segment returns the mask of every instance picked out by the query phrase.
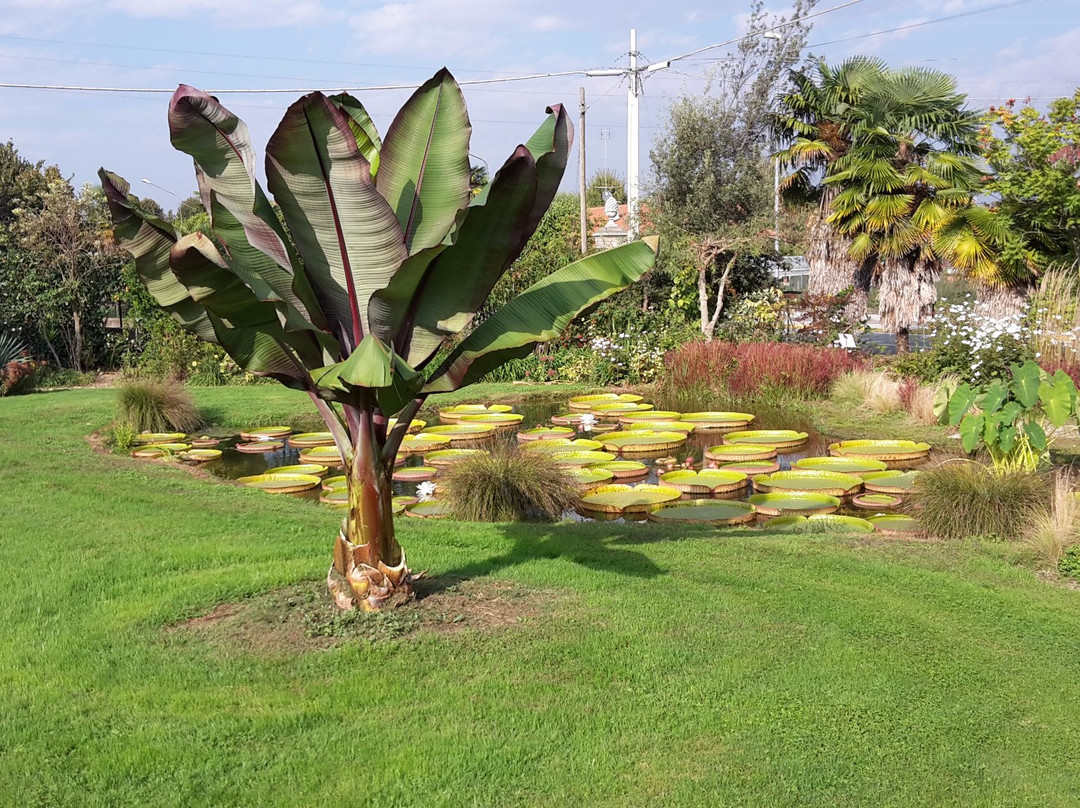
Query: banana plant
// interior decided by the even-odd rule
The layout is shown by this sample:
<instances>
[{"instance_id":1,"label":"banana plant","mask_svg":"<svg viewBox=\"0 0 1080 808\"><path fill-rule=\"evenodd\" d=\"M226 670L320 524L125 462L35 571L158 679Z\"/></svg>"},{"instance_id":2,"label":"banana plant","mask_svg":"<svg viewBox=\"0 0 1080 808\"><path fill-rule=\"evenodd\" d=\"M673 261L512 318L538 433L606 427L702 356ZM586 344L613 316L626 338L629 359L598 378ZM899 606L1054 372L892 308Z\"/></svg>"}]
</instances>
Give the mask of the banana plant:
<instances>
[{"instance_id":1,"label":"banana plant","mask_svg":"<svg viewBox=\"0 0 1080 808\"><path fill-rule=\"evenodd\" d=\"M1048 460L1052 430L1063 426L1077 415L1077 389L1072 379L1060 369L1050 376L1032 360L1021 364L1012 365L1012 381L995 380L983 388L973 388L966 384L959 385L949 398L946 411L949 425L958 426L963 448L969 453L983 447L989 454L994 468L999 471L1020 470L1034 471Z\"/></svg>"},{"instance_id":2,"label":"banana plant","mask_svg":"<svg viewBox=\"0 0 1080 808\"><path fill-rule=\"evenodd\" d=\"M647 239L590 256L557 270L478 323L475 319L494 286L522 251L558 189L573 140L573 128L562 106L549 106L547 118L527 142L518 146L479 195L470 192L470 123L461 89L444 68L412 94L382 137L361 103L350 95L307 94L290 106L267 146L265 169L270 198L255 179L255 155L244 123L209 94L182 84L171 99L168 116L172 145L193 158L200 196L210 218L211 232L180 236L170 224L144 211L122 177L99 171L119 243L132 254L139 275L156 301L189 331L222 347L243 369L307 392L331 432L349 471L349 503L335 545L327 584L340 607L376 610L411 595L411 573L395 536L391 505L391 476L394 458L411 420L429 395L455 391L560 334L576 316L638 279L655 262L657 242Z\"/></svg>"}]
</instances>

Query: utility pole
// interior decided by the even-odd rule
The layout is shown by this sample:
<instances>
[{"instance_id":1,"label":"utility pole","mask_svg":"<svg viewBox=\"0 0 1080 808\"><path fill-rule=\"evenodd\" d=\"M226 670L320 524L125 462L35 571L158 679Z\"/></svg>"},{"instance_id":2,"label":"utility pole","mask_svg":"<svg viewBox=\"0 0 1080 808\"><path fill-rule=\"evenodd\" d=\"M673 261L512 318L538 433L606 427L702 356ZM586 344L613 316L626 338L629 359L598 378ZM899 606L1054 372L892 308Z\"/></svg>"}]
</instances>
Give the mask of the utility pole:
<instances>
[{"instance_id":1,"label":"utility pole","mask_svg":"<svg viewBox=\"0 0 1080 808\"><path fill-rule=\"evenodd\" d=\"M580 206L580 224L581 254L586 255L588 247L588 233L586 191L587 176L586 171L586 153L585 120L586 113L585 88L579 87L579 108L580 112L579 139L579 184Z\"/></svg>"},{"instance_id":2,"label":"utility pole","mask_svg":"<svg viewBox=\"0 0 1080 808\"><path fill-rule=\"evenodd\" d=\"M639 106L638 99L641 93L642 82L638 67L638 53L636 43L636 29L630 29L628 107L628 135L627 140L628 160L627 164L628 176L627 199L630 241L635 239L639 233Z\"/></svg>"}]
</instances>

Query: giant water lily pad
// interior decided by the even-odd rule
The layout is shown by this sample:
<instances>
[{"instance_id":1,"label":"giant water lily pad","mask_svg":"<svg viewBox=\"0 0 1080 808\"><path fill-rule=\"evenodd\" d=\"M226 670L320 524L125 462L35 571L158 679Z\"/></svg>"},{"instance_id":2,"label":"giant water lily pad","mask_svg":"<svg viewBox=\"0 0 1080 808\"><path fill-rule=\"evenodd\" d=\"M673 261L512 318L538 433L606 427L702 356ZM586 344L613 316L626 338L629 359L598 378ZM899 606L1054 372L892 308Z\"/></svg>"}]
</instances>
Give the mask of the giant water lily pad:
<instances>
[{"instance_id":1,"label":"giant water lily pad","mask_svg":"<svg viewBox=\"0 0 1080 808\"><path fill-rule=\"evenodd\" d=\"M591 467L609 471L613 474L614 479L619 480L636 480L641 479L647 476L649 472L649 467L639 461L627 460L614 460L607 462L598 464Z\"/></svg>"},{"instance_id":2,"label":"giant water lily pad","mask_svg":"<svg viewBox=\"0 0 1080 808\"><path fill-rule=\"evenodd\" d=\"M835 496L814 492L786 491L753 494L747 500L756 507L759 512L766 515L778 515L794 513L806 515L816 513L833 513L840 507L841 501Z\"/></svg>"},{"instance_id":3,"label":"giant water lily pad","mask_svg":"<svg viewBox=\"0 0 1080 808\"><path fill-rule=\"evenodd\" d=\"M518 426L522 422L524 417L522 414L508 413L487 413L483 414L465 415L460 416L457 422L459 425L470 424L486 425L500 430L511 429Z\"/></svg>"},{"instance_id":4,"label":"giant water lily pad","mask_svg":"<svg viewBox=\"0 0 1080 808\"><path fill-rule=\"evenodd\" d=\"M558 452L551 455L555 463L562 466L588 466L608 462L614 460L616 455L608 452L589 450L578 450L567 452Z\"/></svg>"},{"instance_id":5,"label":"giant water lily pad","mask_svg":"<svg viewBox=\"0 0 1080 808\"><path fill-rule=\"evenodd\" d=\"M747 475L741 472L716 469L703 469L699 471L689 470L673 470L660 475L660 486L673 488L683 493L712 495L745 490L747 483Z\"/></svg>"},{"instance_id":6,"label":"giant water lily pad","mask_svg":"<svg viewBox=\"0 0 1080 808\"><path fill-rule=\"evenodd\" d=\"M324 478L322 482L322 489L325 491L337 489L347 489L348 485L348 479L346 475L338 475L330 477Z\"/></svg>"},{"instance_id":7,"label":"giant water lily pad","mask_svg":"<svg viewBox=\"0 0 1080 808\"><path fill-rule=\"evenodd\" d=\"M649 521L664 522L697 523L731 526L755 521L756 513L755 507L749 503L735 500L698 499L674 502L662 505L646 513Z\"/></svg>"},{"instance_id":8,"label":"giant water lily pad","mask_svg":"<svg viewBox=\"0 0 1080 808\"><path fill-rule=\"evenodd\" d=\"M736 462L768 460L776 457L778 453L777 447L769 445L729 444L708 447L705 452L705 458L720 462Z\"/></svg>"},{"instance_id":9,"label":"giant water lily pad","mask_svg":"<svg viewBox=\"0 0 1080 808\"><path fill-rule=\"evenodd\" d=\"M678 421L682 419L681 413L674 411L652 410L646 410L644 411L632 412L620 416L619 422L624 425L628 425L641 422L654 421Z\"/></svg>"},{"instance_id":10,"label":"giant water lily pad","mask_svg":"<svg viewBox=\"0 0 1080 808\"><path fill-rule=\"evenodd\" d=\"M251 487L271 493L298 493L315 488L320 485L320 478L314 475L300 474L262 474L237 478L237 482L247 487Z\"/></svg>"},{"instance_id":11,"label":"giant water lily pad","mask_svg":"<svg viewBox=\"0 0 1080 808\"><path fill-rule=\"evenodd\" d=\"M254 428L241 431L241 438L246 441L265 441L284 438L292 433L292 428L287 426L277 425L264 427Z\"/></svg>"},{"instance_id":12,"label":"giant water lily pad","mask_svg":"<svg viewBox=\"0 0 1080 808\"><path fill-rule=\"evenodd\" d=\"M886 464L882 461L854 456L837 456L833 457L817 457L805 458L798 460L792 464L793 468L808 470L830 471L863 476L868 473L887 470Z\"/></svg>"},{"instance_id":13,"label":"giant water lily pad","mask_svg":"<svg viewBox=\"0 0 1080 808\"><path fill-rule=\"evenodd\" d=\"M443 449L427 453L424 458L427 465L438 467L448 466L454 463L459 462L468 458L489 454L486 450L471 448L451 448L449 449Z\"/></svg>"},{"instance_id":14,"label":"giant water lily pad","mask_svg":"<svg viewBox=\"0 0 1080 808\"><path fill-rule=\"evenodd\" d=\"M266 471L266 474L298 474L313 475L317 477L322 478L326 476L328 472L328 467L322 464L308 463L300 464L288 465L271 468Z\"/></svg>"},{"instance_id":15,"label":"giant water lily pad","mask_svg":"<svg viewBox=\"0 0 1080 808\"><path fill-rule=\"evenodd\" d=\"M666 432L647 429L633 429L613 432L600 436L605 449L610 451L626 453L665 451L671 450L682 446L687 442L687 434L683 432Z\"/></svg>"},{"instance_id":16,"label":"giant water lily pad","mask_svg":"<svg viewBox=\"0 0 1080 808\"><path fill-rule=\"evenodd\" d=\"M300 461L304 463L312 463L326 466L337 467L345 465L336 446L319 446L301 450L299 454Z\"/></svg>"},{"instance_id":17,"label":"giant water lily pad","mask_svg":"<svg viewBox=\"0 0 1080 808\"><path fill-rule=\"evenodd\" d=\"M719 411L702 411L682 414L681 420L695 424L699 432L714 431L721 431L729 429L738 429L749 425L756 418L753 414L737 412Z\"/></svg>"},{"instance_id":18,"label":"giant water lily pad","mask_svg":"<svg viewBox=\"0 0 1080 808\"><path fill-rule=\"evenodd\" d=\"M561 439L572 440L576 432L573 428L564 426L546 427L541 426L517 432L517 440L522 443L556 439Z\"/></svg>"},{"instance_id":19,"label":"giant water lily pad","mask_svg":"<svg viewBox=\"0 0 1080 808\"><path fill-rule=\"evenodd\" d=\"M496 404L461 404L439 410L439 419L444 424L450 424L457 423L463 416L472 416L510 413L512 407L508 405Z\"/></svg>"},{"instance_id":20,"label":"giant water lily pad","mask_svg":"<svg viewBox=\"0 0 1080 808\"><path fill-rule=\"evenodd\" d=\"M655 485L642 484L635 486L620 484L615 484L600 487L581 497L582 509L607 513L622 513L645 512L659 505L680 499L680 493L676 490Z\"/></svg>"},{"instance_id":21,"label":"giant water lily pad","mask_svg":"<svg viewBox=\"0 0 1080 808\"><path fill-rule=\"evenodd\" d=\"M159 444L151 444L138 447L131 452L132 456L137 458L148 459L158 458L188 451L192 448L188 443L161 443Z\"/></svg>"},{"instance_id":22,"label":"giant water lily pad","mask_svg":"<svg viewBox=\"0 0 1080 808\"><path fill-rule=\"evenodd\" d=\"M810 470L800 470L799 469L755 476L753 480L755 490L760 492L781 491L809 491L827 494L838 497L849 495L857 492L862 488L863 482L861 478L854 475L828 471Z\"/></svg>"},{"instance_id":23,"label":"giant water lily pad","mask_svg":"<svg viewBox=\"0 0 1080 808\"><path fill-rule=\"evenodd\" d=\"M602 404L625 403L640 403L643 399L641 395L629 394L603 393L599 394L581 395L573 397L569 399L569 408L572 410L590 410L596 405Z\"/></svg>"},{"instance_id":24,"label":"giant water lily pad","mask_svg":"<svg viewBox=\"0 0 1080 808\"><path fill-rule=\"evenodd\" d=\"M406 507L419 501L417 497L406 495L400 495L392 498L392 512L395 516L404 513Z\"/></svg>"},{"instance_id":25,"label":"giant water lily pad","mask_svg":"<svg viewBox=\"0 0 1080 808\"><path fill-rule=\"evenodd\" d=\"M448 503L444 501L436 499L428 499L430 500L415 502L405 506L404 512L406 516L437 519L440 518L446 518L450 516L450 508Z\"/></svg>"},{"instance_id":26,"label":"giant water lily pad","mask_svg":"<svg viewBox=\"0 0 1080 808\"><path fill-rule=\"evenodd\" d=\"M583 438L571 439L560 437L555 437L548 439L530 442L522 448L531 452L541 452L554 454L578 451L597 451L603 449L603 444L599 441Z\"/></svg>"},{"instance_id":27,"label":"giant water lily pad","mask_svg":"<svg viewBox=\"0 0 1080 808\"><path fill-rule=\"evenodd\" d=\"M430 427L426 428L422 434L429 435L441 435L449 438L452 445L485 439L494 435L497 427L491 424L473 424L455 423Z\"/></svg>"},{"instance_id":28,"label":"giant water lily pad","mask_svg":"<svg viewBox=\"0 0 1080 808\"><path fill-rule=\"evenodd\" d=\"M893 509L902 504L902 498L891 494L877 493L864 493L852 497L852 505L858 509L880 511Z\"/></svg>"},{"instance_id":29,"label":"giant water lily pad","mask_svg":"<svg viewBox=\"0 0 1080 808\"><path fill-rule=\"evenodd\" d=\"M867 521L873 524L875 531L888 535L900 535L921 533L922 529L917 520L910 516L899 514L888 514L869 517Z\"/></svg>"},{"instance_id":30,"label":"giant water lily pad","mask_svg":"<svg viewBox=\"0 0 1080 808\"><path fill-rule=\"evenodd\" d=\"M451 436L432 434L428 432L422 432L417 434L406 434L403 438L398 450L400 454L406 455L410 454L431 452L441 448L448 448L451 444Z\"/></svg>"},{"instance_id":31,"label":"giant water lily pad","mask_svg":"<svg viewBox=\"0 0 1080 808\"><path fill-rule=\"evenodd\" d=\"M866 490L874 493L901 494L912 491L920 472L916 471L890 470L870 473L862 475Z\"/></svg>"},{"instance_id":32,"label":"giant water lily pad","mask_svg":"<svg viewBox=\"0 0 1080 808\"><path fill-rule=\"evenodd\" d=\"M138 445L155 444L174 443L182 441L186 438L186 433L180 432L171 432L157 433L145 432L136 435L133 442Z\"/></svg>"},{"instance_id":33,"label":"giant water lily pad","mask_svg":"<svg viewBox=\"0 0 1080 808\"><path fill-rule=\"evenodd\" d=\"M349 499L348 494L348 489L343 487L326 489L325 486L319 496L319 501L337 508L343 508L348 506Z\"/></svg>"},{"instance_id":34,"label":"giant water lily pad","mask_svg":"<svg viewBox=\"0 0 1080 808\"><path fill-rule=\"evenodd\" d=\"M278 451L284 448L284 442L281 440L260 440L244 443L236 444L235 449L240 452L254 454ZM337 451L335 447L334 451Z\"/></svg>"},{"instance_id":35,"label":"giant water lily pad","mask_svg":"<svg viewBox=\"0 0 1080 808\"><path fill-rule=\"evenodd\" d=\"M919 460L927 457L931 448L929 444L907 440L851 440L830 444L829 449L830 454L834 456L855 456L874 459L886 462Z\"/></svg>"},{"instance_id":36,"label":"giant water lily pad","mask_svg":"<svg viewBox=\"0 0 1080 808\"><path fill-rule=\"evenodd\" d=\"M208 462L219 459L222 455L222 451L218 449L201 449L193 448L179 454L180 459L192 463L201 463Z\"/></svg>"},{"instance_id":37,"label":"giant water lily pad","mask_svg":"<svg viewBox=\"0 0 1080 808\"><path fill-rule=\"evenodd\" d=\"M410 422L408 429L407 430L407 434L413 434L422 431L427 426L427 422L423 420L415 419ZM388 418L387 427L388 431L393 430L399 420L395 417Z\"/></svg>"},{"instance_id":38,"label":"giant water lily pad","mask_svg":"<svg viewBox=\"0 0 1080 808\"><path fill-rule=\"evenodd\" d=\"M213 448L219 446L222 442L222 438L207 436L206 435L190 439L189 442L193 448Z\"/></svg>"},{"instance_id":39,"label":"giant water lily pad","mask_svg":"<svg viewBox=\"0 0 1080 808\"><path fill-rule=\"evenodd\" d=\"M614 476L612 472L595 466L577 466L568 468L567 467L566 472L575 485L584 488L591 488L609 483L613 480Z\"/></svg>"},{"instance_id":40,"label":"giant water lily pad","mask_svg":"<svg viewBox=\"0 0 1080 808\"><path fill-rule=\"evenodd\" d=\"M310 432L308 433L301 433L289 436L288 441L289 445L296 448L309 448L317 446L331 446L336 444L333 435L329 432Z\"/></svg>"},{"instance_id":41,"label":"giant water lily pad","mask_svg":"<svg viewBox=\"0 0 1080 808\"><path fill-rule=\"evenodd\" d=\"M589 410L596 418L611 421L618 421L624 414L648 411L653 409L653 405L646 403L614 403L596 405Z\"/></svg>"},{"instance_id":42,"label":"giant water lily pad","mask_svg":"<svg viewBox=\"0 0 1080 808\"><path fill-rule=\"evenodd\" d=\"M645 429L662 432L683 432L688 434L694 432L696 428L693 423L679 421L663 420L653 420L655 421L636 422L626 425L630 431L637 429Z\"/></svg>"},{"instance_id":43,"label":"giant water lily pad","mask_svg":"<svg viewBox=\"0 0 1080 808\"><path fill-rule=\"evenodd\" d=\"M399 482L421 482L430 480L438 474L438 469L433 466L412 466L402 468L393 472L392 479Z\"/></svg>"},{"instance_id":44,"label":"giant water lily pad","mask_svg":"<svg viewBox=\"0 0 1080 808\"><path fill-rule=\"evenodd\" d=\"M719 467L724 470L743 472L749 476L764 474L770 474L780 470L781 466L775 459L769 459L767 460L756 460L725 463Z\"/></svg>"},{"instance_id":45,"label":"giant water lily pad","mask_svg":"<svg viewBox=\"0 0 1080 808\"><path fill-rule=\"evenodd\" d=\"M837 514L813 514L809 516L790 514L773 518L764 523L764 528L776 530L797 530L803 532L856 533L870 533L874 531L874 527L868 520L857 517Z\"/></svg>"},{"instance_id":46,"label":"giant water lily pad","mask_svg":"<svg viewBox=\"0 0 1080 808\"><path fill-rule=\"evenodd\" d=\"M746 430L727 433L723 437L723 442L727 444L772 446L779 450L791 450L805 445L808 440L808 433L792 430Z\"/></svg>"}]
</instances>

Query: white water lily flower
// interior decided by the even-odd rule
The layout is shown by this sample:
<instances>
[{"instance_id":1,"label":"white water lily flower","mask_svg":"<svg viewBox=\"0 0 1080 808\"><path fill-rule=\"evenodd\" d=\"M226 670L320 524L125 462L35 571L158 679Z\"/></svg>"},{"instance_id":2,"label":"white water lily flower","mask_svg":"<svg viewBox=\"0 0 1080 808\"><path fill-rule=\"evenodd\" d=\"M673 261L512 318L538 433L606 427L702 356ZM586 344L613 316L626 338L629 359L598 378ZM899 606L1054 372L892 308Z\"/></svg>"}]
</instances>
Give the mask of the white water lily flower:
<instances>
[{"instance_id":1,"label":"white water lily flower","mask_svg":"<svg viewBox=\"0 0 1080 808\"><path fill-rule=\"evenodd\" d=\"M431 500L434 496L437 488L437 484L430 481L426 481L420 483L417 487L417 497L419 501L423 502Z\"/></svg>"}]
</instances>

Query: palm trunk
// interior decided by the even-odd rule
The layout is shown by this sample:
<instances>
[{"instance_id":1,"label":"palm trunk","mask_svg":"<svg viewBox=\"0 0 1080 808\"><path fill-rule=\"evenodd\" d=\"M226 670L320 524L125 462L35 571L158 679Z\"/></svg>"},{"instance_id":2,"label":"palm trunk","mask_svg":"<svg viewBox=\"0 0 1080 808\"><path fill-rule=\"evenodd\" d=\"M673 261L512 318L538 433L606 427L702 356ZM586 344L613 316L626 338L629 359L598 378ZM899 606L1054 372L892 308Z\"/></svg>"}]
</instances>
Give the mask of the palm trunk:
<instances>
[{"instance_id":1,"label":"palm trunk","mask_svg":"<svg viewBox=\"0 0 1080 808\"><path fill-rule=\"evenodd\" d=\"M813 294L836 295L848 288L860 288L856 277L862 264L849 255L850 239L837 233L826 220L830 212L831 202L837 191L829 188L822 199L820 207L811 224L809 235L809 243L806 255L809 270L808 291Z\"/></svg>"},{"instance_id":2,"label":"palm trunk","mask_svg":"<svg viewBox=\"0 0 1080 808\"><path fill-rule=\"evenodd\" d=\"M940 266L935 262L905 256L901 258L879 258L880 271L879 280L879 311L883 326L896 334L897 353L906 353L909 349L909 331L912 326L920 325L932 315L937 296L936 283L940 274Z\"/></svg>"},{"instance_id":3,"label":"palm trunk","mask_svg":"<svg viewBox=\"0 0 1080 808\"><path fill-rule=\"evenodd\" d=\"M383 462L376 439L374 419L371 408L355 408L349 421L356 423L352 456L346 459L349 479L349 505L334 550L334 562L328 574L328 586L339 607L348 610L358 606L365 611L377 611L389 604L408 600L412 595L411 578L404 554L395 537L392 507L392 477L393 461Z\"/></svg>"},{"instance_id":4,"label":"palm trunk","mask_svg":"<svg viewBox=\"0 0 1080 808\"><path fill-rule=\"evenodd\" d=\"M1023 311L1033 290L1033 286L1029 284L1001 286L978 283L976 310L981 315L998 318L1017 315Z\"/></svg>"}]
</instances>

